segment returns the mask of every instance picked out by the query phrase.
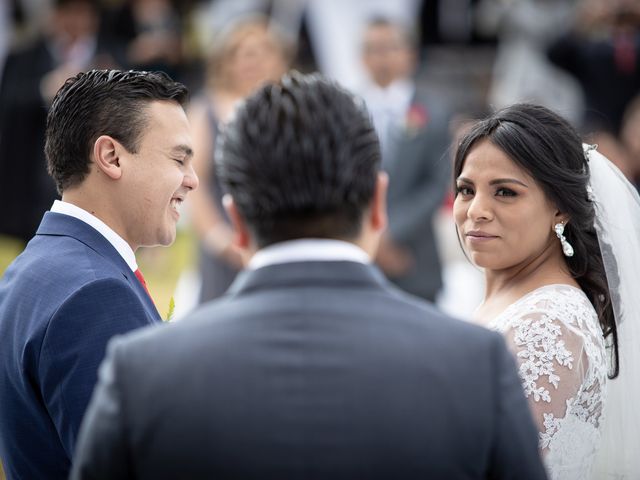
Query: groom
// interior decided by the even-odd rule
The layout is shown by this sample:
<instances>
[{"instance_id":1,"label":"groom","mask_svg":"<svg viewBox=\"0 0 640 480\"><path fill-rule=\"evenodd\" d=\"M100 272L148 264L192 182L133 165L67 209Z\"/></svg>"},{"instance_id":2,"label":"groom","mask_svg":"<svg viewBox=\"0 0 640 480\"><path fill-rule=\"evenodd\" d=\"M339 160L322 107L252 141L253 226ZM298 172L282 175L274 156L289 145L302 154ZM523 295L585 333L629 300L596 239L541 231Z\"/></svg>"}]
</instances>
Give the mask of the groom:
<instances>
[{"instance_id":1,"label":"groom","mask_svg":"<svg viewBox=\"0 0 640 480\"><path fill-rule=\"evenodd\" d=\"M235 230L235 243L252 259L224 298L209 304L182 321L162 329L150 328L113 341L82 427L72 475L74 479L143 478L269 478L288 479L421 478L464 479L496 478L545 479L537 448L537 437L512 359L498 334L446 317L427 304L392 288L370 262L386 224L385 203L386 177L379 173L380 154L378 141L366 111L347 92L318 76L291 75L258 91L241 106L233 123L225 131L218 174L230 193L224 200Z\"/></svg>"}]
</instances>

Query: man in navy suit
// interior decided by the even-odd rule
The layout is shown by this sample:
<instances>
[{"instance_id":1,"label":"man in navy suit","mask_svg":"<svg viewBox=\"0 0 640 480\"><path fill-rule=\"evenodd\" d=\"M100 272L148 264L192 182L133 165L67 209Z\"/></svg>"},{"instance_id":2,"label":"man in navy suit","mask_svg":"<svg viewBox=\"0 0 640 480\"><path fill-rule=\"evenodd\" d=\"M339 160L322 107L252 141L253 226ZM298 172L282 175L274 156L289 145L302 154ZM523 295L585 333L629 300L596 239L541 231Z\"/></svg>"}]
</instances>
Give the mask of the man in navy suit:
<instances>
[{"instance_id":1,"label":"man in navy suit","mask_svg":"<svg viewBox=\"0 0 640 480\"><path fill-rule=\"evenodd\" d=\"M106 344L112 336L162 321L138 270L134 253L139 246L168 245L175 239L178 208L189 191L199 184L191 165L192 151L189 127L182 106L188 96L186 88L162 73L107 71L94 70L68 79L54 99L48 115L45 148L49 171L62 197L44 217L34 238L8 269L0 283L0 457L9 479L67 478L78 429L97 378L97 368L104 355Z\"/></svg>"},{"instance_id":2,"label":"man in navy suit","mask_svg":"<svg viewBox=\"0 0 640 480\"><path fill-rule=\"evenodd\" d=\"M217 173L230 194L224 199L235 231L235 242L252 258L226 295L172 326L140 330L112 341L80 433L71 479L409 479L545 479L537 445L537 436L511 355L498 333L444 316L429 305L390 286L370 262L386 223L385 204L386 176L378 173L380 153L377 137L367 114L349 93L320 77L292 74L259 90L238 109L235 120L225 129Z\"/></svg>"}]
</instances>

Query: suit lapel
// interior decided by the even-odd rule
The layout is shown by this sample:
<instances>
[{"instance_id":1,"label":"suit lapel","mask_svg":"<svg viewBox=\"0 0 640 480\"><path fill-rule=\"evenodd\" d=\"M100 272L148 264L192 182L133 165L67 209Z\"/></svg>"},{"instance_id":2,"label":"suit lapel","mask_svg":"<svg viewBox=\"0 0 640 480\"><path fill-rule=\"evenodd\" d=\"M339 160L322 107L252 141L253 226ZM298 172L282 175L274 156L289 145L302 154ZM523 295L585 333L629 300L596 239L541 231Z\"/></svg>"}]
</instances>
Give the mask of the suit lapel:
<instances>
[{"instance_id":1,"label":"suit lapel","mask_svg":"<svg viewBox=\"0 0 640 480\"><path fill-rule=\"evenodd\" d=\"M147 310L154 319L160 322L161 318L155 305L126 262L114 247L105 237L92 227L79 219L66 215L53 212L46 212L36 234L36 235L65 236L71 237L79 241L116 266L140 298Z\"/></svg>"}]
</instances>

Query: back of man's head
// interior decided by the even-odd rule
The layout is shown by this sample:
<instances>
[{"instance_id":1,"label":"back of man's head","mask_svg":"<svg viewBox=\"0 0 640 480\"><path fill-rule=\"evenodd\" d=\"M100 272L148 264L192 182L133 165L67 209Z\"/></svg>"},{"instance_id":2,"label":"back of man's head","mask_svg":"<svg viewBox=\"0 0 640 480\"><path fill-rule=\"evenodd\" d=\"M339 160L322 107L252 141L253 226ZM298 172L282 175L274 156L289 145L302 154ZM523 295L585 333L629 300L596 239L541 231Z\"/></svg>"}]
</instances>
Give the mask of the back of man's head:
<instances>
[{"instance_id":1,"label":"back of man's head","mask_svg":"<svg viewBox=\"0 0 640 480\"><path fill-rule=\"evenodd\" d=\"M361 231L363 216L373 198L380 161L380 150L378 140L366 109L345 90L320 76L292 73L283 77L279 84L265 86L253 95L240 107L234 120L225 130L221 144L221 157L218 163L218 174L259 247L296 238L332 238L346 240L355 240Z\"/></svg>"},{"instance_id":2,"label":"back of man's head","mask_svg":"<svg viewBox=\"0 0 640 480\"><path fill-rule=\"evenodd\" d=\"M90 161L94 142L100 135L108 135L118 141L131 153L136 153L140 139L148 120L145 107L152 101L173 101L183 106L188 98L188 90L184 85L173 81L163 72L124 71L114 70L93 70L68 79L55 96L48 114L45 150L49 172L56 183L59 192L80 184L89 172Z\"/></svg>"}]
</instances>

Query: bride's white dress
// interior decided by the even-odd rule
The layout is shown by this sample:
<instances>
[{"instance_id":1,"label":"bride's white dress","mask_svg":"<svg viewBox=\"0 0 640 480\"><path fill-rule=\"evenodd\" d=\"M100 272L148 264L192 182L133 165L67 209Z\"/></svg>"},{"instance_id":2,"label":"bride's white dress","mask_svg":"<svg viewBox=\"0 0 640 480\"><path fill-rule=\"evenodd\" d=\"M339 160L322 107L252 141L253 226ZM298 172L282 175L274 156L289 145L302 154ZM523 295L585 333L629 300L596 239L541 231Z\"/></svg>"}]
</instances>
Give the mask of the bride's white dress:
<instances>
[{"instance_id":1,"label":"bride's white dress","mask_svg":"<svg viewBox=\"0 0 640 480\"><path fill-rule=\"evenodd\" d=\"M516 358L525 393L530 402L540 434L539 441L549 476L553 480L589 479L595 451L600 442L603 407L607 377L607 359L604 340L595 310L582 290L568 285L548 285L535 290L522 297L489 323L489 327L502 333Z\"/></svg>"}]
</instances>

